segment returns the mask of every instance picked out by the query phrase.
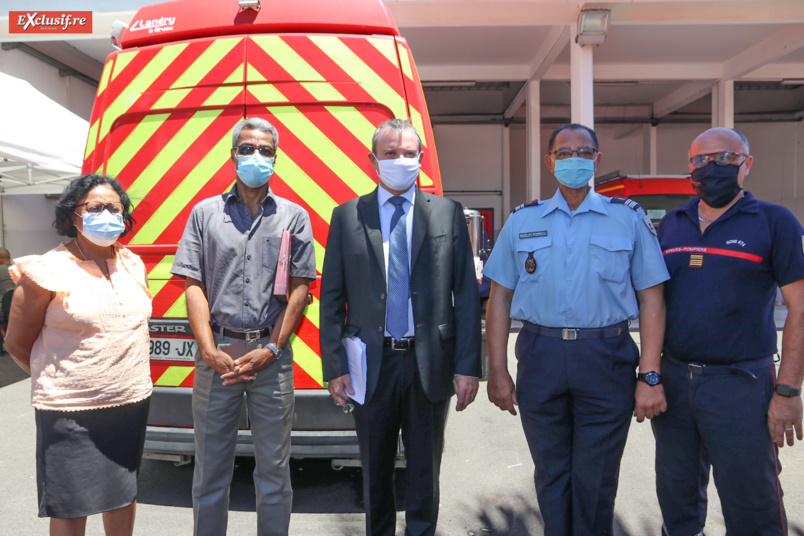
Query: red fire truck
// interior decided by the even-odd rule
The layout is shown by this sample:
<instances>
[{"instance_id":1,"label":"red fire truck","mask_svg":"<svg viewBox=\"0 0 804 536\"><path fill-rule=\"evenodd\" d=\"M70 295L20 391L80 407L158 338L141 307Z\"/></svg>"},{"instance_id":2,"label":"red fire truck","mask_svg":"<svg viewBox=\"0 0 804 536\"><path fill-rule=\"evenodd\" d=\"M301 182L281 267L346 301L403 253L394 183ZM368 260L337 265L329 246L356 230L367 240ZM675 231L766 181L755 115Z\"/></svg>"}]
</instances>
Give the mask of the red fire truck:
<instances>
[{"instance_id":1,"label":"red fire truck","mask_svg":"<svg viewBox=\"0 0 804 536\"><path fill-rule=\"evenodd\" d=\"M146 456L187 462L194 453L191 402L195 345L187 318L183 281L169 273L190 209L200 200L229 191L235 179L229 156L232 128L245 117L260 116L277 126L280 136L278 163L270 184L275 193L304 207L311 216L319 276L325 255L331 209L376 187L377 179L367 159L375 126L394 117L409 119L423 137L424 158L418 184L422 190L441 195L442 189L433 136L421 84L409 49L383 0L298 0L260 5L260 0L179 0L142 7L118 40L121 50L107 57L94 105L83 170L119 178L135 204L136 230L126 238L127 246L144 259L154 297L151 330L151 369L154 388L145 447ZM296 406L290 451L293 457L327 457L353 464L359 455L353 419L332 402L324 385L318 337L319 287L314 281L309 304L291 342L294 352ZM236 454L253 456L248 415L244 403Z\"/></svg>"},{"instance_id":2,"label":"red fire truck","mask_svg":"<svg viewBox=\"0 0 804 536\"><path fill-rule=\"evenodd\" d=\"M658 225L662 218L670 211L688 202L697 195L692 187L690 175L623 175L618 171L595 178L595 192L610 197L618 196L632 199L639 203L650 217L654 225Z\"/></svg>"}]
</instances>

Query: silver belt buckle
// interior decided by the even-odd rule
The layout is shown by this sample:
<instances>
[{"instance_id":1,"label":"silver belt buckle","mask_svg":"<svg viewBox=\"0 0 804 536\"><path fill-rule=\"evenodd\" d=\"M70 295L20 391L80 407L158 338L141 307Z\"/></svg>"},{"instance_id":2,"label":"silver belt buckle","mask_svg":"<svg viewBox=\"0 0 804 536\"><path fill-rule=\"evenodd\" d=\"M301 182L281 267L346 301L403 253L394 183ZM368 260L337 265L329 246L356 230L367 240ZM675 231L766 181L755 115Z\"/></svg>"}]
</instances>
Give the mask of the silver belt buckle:
<instances>
[{"instance_id":1,"label":"silver belt buckle","mask_svg":"<svg viewBox=\"0 0 804 536\"><path fill-rule=\"evenodd\" d=\"M562 339L568 341L572 341L577 340L577 334L578 330L573 328L562 328Z\"/></svg>"},{"instance_id":2,"label":"silver belt buckle","mask_svg":"<svg viewBox=\"0 0 804 536\"><path fill-rule=\"evenodd\" d=\"M250 331L245 331L244 333L246 342L251 342L259 340L261 338L260 335L261 330L252 330Z\"/></svg>"},{"instance_id":3,"label":"silver belt buckle","mask_svg":"<svg viewBox=\"0 0 804 536\"><path fill-rule=\"evenodd\" d=\"M694 363L689 363L688 365L688 369L691 375L701 375L704 373L705 365Z\"/></svg>"}]
</instances>

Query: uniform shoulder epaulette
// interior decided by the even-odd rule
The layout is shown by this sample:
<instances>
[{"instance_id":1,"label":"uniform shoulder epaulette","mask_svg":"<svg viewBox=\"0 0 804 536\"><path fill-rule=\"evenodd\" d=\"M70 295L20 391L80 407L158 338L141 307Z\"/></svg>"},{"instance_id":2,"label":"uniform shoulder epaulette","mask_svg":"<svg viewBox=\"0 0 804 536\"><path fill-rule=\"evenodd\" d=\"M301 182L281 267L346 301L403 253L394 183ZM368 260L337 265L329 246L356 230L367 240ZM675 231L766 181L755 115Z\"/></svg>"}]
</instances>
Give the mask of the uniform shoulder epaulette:
<instances>
[{"instance_id":1,"label":"uniform shoulder epaulette","mask_svg":"<svg viewBox=\"0 0 804 536\"><path fill-rule=\"evenodd\" d=\"M512 214L522 209L533 206L537 206L543 202L537 199L520 205L514 208L511 212Z\"/></svg>"},{"instance_id":2,"label":"uniform shoulder epaulette","mask_svg":"<svg viewBox=\"0 0 804 536\"><path fill-rule=\"evenodd\" d=\"M644 210L639 203L631 199L626 198L618 196L610 197L611 203L619 204L623 204L627 206L633 210L638 212L640 209Z\"/></svg>"}]
</instances>

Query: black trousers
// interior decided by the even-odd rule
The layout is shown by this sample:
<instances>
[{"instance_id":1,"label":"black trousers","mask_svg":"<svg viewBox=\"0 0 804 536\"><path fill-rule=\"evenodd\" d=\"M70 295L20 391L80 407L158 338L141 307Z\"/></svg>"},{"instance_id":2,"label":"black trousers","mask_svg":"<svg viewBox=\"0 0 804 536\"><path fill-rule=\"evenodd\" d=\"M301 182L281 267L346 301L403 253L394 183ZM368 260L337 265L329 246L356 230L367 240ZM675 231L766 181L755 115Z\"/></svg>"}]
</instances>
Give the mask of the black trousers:
<instances>
[{"instance_id":1,"label":"black trousers","mask_svg":"<svg viewBox=\"0 0 804 536\"><path fill-rule=\"evenodd\" d=\"M415 349L400 351L385 348L377 387L370 401L362 406L357 404L353 413L359 441L363 473L367 536L393 536L395 532L396 514L394 467L398 436L401 429L407 463L406 514L406 536L431 536L435 533L439 500L439 474L444 441L444 432L449 400L433 403L428 400L422 388L415 360Z\"/></svg>"},{"instance_id":2,"label":"black trousers","mask_svg":"<svg viewBox=\"0 0 804 536\"><path fill-rule=\"evenodd\" d=\"M538 502L545 525L544 536L611 536L613 532L613 516L620 464L634 407L635 376L634 370L639 358L637 347L627 331L616 337L600 339L567 341L536 335L524 329L518 336L516 347L518 365L516 389L523 427L535 466L535 482Z\"/></svg>"}]
</instances>

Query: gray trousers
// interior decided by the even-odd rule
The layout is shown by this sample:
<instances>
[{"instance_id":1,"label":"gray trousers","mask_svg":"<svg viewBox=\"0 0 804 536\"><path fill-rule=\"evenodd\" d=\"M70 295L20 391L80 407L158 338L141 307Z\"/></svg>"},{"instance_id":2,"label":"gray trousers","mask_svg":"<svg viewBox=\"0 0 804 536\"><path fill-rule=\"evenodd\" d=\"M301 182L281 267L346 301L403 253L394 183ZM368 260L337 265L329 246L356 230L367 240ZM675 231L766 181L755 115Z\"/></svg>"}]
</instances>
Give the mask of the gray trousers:
<instances>
[{"instance_id":1,"label":"gray trousers","mask_svg":"<svg viewBox=\"0 0 804 536\"><path fill-rule=\"evenodd\" d=\"M224 536L227 530L229 493L233 471L238 427L242 401L245 396L255 453L256 465L253 476L255 485L259 536L287 536L292 505L292 492L289 469L290 439L294 402L292 348L286 344L280 361L259 372L255 381L223 387L221 377L201 357L199 352L196 357L192 404L196 455L192 489L194 520L194 536ZM251 342L216 335L215 341L219 349L224 350L236 359L259 345L267 345L268 337Z\"/></svg>"}]
</instances>

